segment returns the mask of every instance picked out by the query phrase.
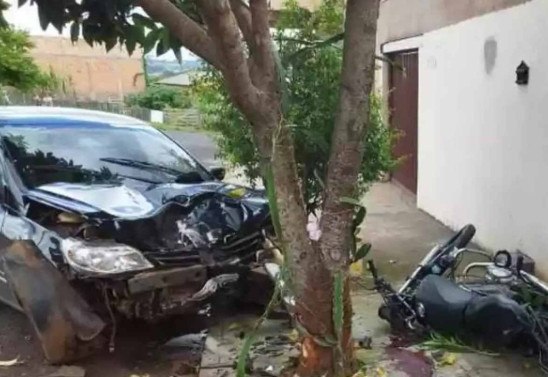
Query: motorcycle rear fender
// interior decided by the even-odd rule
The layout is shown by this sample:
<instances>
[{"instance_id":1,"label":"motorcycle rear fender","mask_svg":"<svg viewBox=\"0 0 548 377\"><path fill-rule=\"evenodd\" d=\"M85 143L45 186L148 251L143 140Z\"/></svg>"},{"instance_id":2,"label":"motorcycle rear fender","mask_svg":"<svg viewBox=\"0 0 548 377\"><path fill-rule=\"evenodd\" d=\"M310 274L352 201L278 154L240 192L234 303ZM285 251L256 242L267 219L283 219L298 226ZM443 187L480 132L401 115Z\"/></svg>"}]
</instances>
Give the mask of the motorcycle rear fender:
<instances>
[{"instance_id":1,"label":"motorcycle rear fender","mask_svg":"<svg viewBox=\"0 0 548 377\"><path fill-rule=\"evenodd\" d=\"M34 242L25 240L11 241L4 238L0 242L0 255L4 270L14 294L24 312L29 319L42 345L46 358L52 363L64 363L85 356L84 348L94 348L106 324L99 317L69 284L62 274L48 261L44 258Z\"/></svg>"}]
</instances>

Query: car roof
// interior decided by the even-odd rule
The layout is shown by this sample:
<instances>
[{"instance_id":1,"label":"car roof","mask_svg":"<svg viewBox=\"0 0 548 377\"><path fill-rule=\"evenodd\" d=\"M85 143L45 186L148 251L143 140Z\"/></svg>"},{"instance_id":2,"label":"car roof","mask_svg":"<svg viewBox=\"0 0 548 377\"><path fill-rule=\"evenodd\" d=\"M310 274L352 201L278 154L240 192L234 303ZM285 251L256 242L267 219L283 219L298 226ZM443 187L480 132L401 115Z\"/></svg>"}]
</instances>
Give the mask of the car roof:
<instances>
[{"instance_id":1,"label":"car roof","mask_svg":"<svg viewBox=\"0 0 548 377\"><path fill-rule=\"evenodd\" d=\"M145 127L151 127L148 123L135 118L123 115L99 111L75 108L31 106L0 106L0 125L36 125L73 124L86 125L84 124L110 126L114 127L119 126L140 128Z\"/></svg>"}]
</instances>

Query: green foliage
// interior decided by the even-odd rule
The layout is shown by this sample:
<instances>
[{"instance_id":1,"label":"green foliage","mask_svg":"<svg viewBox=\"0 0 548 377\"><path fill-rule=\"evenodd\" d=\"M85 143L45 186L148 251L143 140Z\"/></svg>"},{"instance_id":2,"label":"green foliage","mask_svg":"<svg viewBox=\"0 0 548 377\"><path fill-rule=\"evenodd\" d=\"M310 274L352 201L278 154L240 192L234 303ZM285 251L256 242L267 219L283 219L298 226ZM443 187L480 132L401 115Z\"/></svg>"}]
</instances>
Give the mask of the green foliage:
<instances>
[{"instance_id":1,"label":"green foliage","mask_svg":"<svg viewBox=\"0 0 548 377\"><path fill-rule=\"evenodd\" d=\"M12 86L23 91L28 91L34 89L58 90L61 85L61 80L52 72L43 72L36 64L30 54L30 50L33 46L27 33L7 27L0 29L0 86Z\"/></svg>"},{"instance_id":2,"label":"green foliage","mask_svg":"<svg viewBox=\"0 0 548 377\"><path fill-rule=\"evenodd\" d=\"M45 29L50 25L54 26L60 33L67 26L70 31L71 39L75 41L82 37L90 45L99 44L104 45L107 51L117 45L124 46L131 55L137 46L141 46L147 52L152 51L155 47L157 55L161 55L171 49L177 58L181 60L181 42L164 27L145 16L133 12L136 5L134 0L110 0L106 1L88 0L66 0L53 2L49 0L31 0L30 3L37 6L38 16L41 27ZM178 0L173 4L196 21L201 21L196 8L196 2L192 0ZM0 28L3 22L2 12L6 1L0 0ZM19 7L30 0L18 0Z\"/></svg>"},{"instance_id":3,"label":"green foliage","mask_svg":"<svg viewBox=\"0 0 548 377\"><path fill-rule=\"evenodd\" d=\"M191 107L191 101L189 95L184 90L161 85L151 85L143 92L136 94L129 95L126 99L126 103L131 106L137 106L155 110L163 110L167 108L175 108L179 109Z\"/></svg>"},{"instance_id":4,"label":"green foliage","mask_svg":"<svg viewBox=\"0 0 548 377\"><path fill-rule=\"evenodd\" d=\"M342 66L342 50L334 43L324 43L318 48L318 41L342 30L343 6L339 0L325 0L318 11L313 13L297 7L296 0L290 0L280 18L274 38L277 44L286 83L286 105L285 122L290 125L294 136L298 166L308 210L312 213L319 207L330 149L330 142L338 103L340 74ZM244 118L232 105L228 94L224 88L221 75L210 70L198 83L195 89L198 105L202 113L206 127L219 132L223 137L218 140L221 155L234 165L242 167L251 181L260 176L258 154L253 145L251 132ZM377 180L380 173L390 171L395 163L391 153L393 133L383 122L380 98L373 94L370 98L371 105L370 120L365 142L365 151L359 178L359 194L363 193L373 181Z\"/></svg>"},{"instance_id":5,"label":"green foliage","mask_svg":"<svg viewBox=\"0 0 548 377\"><path fill-rule=\"evenodd\" d=\"M3 12L8 10L10 6L10 4L5 0L0 0L0 28L6 28L9 26L7 20L4 18L3 13Z\"/></svg>"},{"instance_id":6,"label":"green foliage","mask_svg":"<svg viewBox=\"0 0 548 377\"><path fill-rule=\"evenodd\" d=\"M484 350L482 347L478 346L469 345L464 342L458 338L453 336L445 336L441 334L434 332L430 334L430 339L427 340L419 344L419 347L425 350L432 351L444 351L456 353L475 353L484 355L489 356L497 356L500 354Z\"/></svg>"}]
</instances>

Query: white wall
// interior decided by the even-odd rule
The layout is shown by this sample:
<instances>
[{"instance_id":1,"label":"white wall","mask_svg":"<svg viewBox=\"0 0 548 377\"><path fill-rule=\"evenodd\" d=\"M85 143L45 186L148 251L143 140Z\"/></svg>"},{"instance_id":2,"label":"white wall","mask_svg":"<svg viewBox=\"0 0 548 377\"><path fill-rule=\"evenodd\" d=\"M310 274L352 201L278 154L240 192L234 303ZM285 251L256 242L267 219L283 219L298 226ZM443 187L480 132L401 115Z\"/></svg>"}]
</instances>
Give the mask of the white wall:
<instances>
[{"instance_id":1,"label":"white wall","mask_svg":"<svg viewBox=\"0 0 548 377\"><path fill-rule=\"evenodd\" d=\"M534 257L538 266L548 276L548 18L548 0L534 0L528 3L473 19L426 34L422 37L419 55L419 109L418 206L455 229L470 222L478 228L476 239L481 244L492 249L506 248L512 250L518 248ZM526 87L515 84L515 70L522 59L530 66L530 82ZM488 38L497 41L497 52L491 72L487 73L484 45Z\"/></svg>"}]
</instances>

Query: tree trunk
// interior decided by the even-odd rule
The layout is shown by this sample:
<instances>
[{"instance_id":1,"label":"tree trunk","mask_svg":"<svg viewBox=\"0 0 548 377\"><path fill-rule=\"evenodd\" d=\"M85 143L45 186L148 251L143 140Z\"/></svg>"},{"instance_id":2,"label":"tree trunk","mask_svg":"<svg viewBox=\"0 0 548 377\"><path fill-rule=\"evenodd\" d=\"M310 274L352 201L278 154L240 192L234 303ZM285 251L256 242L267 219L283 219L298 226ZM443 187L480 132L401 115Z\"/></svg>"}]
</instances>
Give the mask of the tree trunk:
<instances>
[{"instance_id":1,"label":"tree trunk","mask_svg":"<svg viewBox=\"0 0 548 377\"><path fill-rule=\"evenodd\" d=\"M153 19L163 24L189 49L206 60L221 71L233 102L250 122L254 139L262 157L262 162L273 178L276 190L276 201L280 218L282 240L291 277L291 287L296 298L296 321L304 336L298 374L302 377L349 375L353 367L353 357L351 335L351 320L352 312L348 279L348 269L353 207L340 201L343 196L354 196L359 168L363 154L364 135L368 116L368 101L373 77L376 25L379 0L347 0L341 93L332 140L321 223L322 236L319 243L310 240L306 228L308 220L298 175L293 141L290 130L284 123L281 102L280 76L277 70L268 23L268 5L266 0L249 0L249 7L242 0L197 0L206 27L196 24L168 0L139 0L138 2ZM335 277L344 284L342 290L343 328L334 328L334 309Z\"/></svg>"},{"instance_id":2,"label":"tree trunk","mask_svg":"<svg viewBox=\"0 0 548 377\"><path fill-rule=\"evenodd\" d=\"M345 197L356 198L356 184L363 155L364 141L369 118L369 102L374 76L374 63L376 43L376 34L379 0L347 0L342 77L339 104L332 136L331 149L326 182L325 197L321 222L322 237L321 242L322 253L331 270L348 269L350 244L352 240L350 231L354 210L353 206L340 200Z\"/></svg>"},{"instance_id":3,"label":"tree trunk","mask_svg":"<svg viewBox=\"0 0 548 377\"><path fill-rule=\"evenodd\" d=\"M297 299L295 320L304 335L298 373L300 377L334 376L334 362L333 341L335 337L333 325L333 278L329 270L325 267L318 244L310 240L306 228L308 222L297 173L293 143L290 131L286 126L276 127L273 136L272 165L273 177L276 184L277 201L281 222L283 242L291 278L291 287ZM349 341L351 328L349 291L347 288L345 304L346 325L344 333L345 344L352 345ZM348 356L352 355L351 346L346 351Z\"/></svg>"}]
</instances>

